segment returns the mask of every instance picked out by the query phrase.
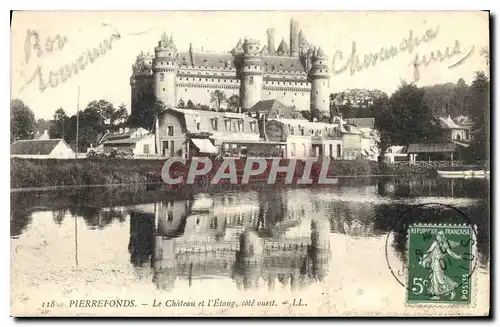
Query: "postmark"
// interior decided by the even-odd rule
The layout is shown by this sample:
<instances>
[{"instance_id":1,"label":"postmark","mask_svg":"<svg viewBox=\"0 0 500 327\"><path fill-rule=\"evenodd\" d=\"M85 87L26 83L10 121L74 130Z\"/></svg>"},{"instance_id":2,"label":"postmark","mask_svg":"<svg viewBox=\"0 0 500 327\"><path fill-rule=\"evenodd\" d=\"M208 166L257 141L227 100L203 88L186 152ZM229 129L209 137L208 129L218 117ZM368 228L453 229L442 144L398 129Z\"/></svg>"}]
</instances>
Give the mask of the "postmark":
<instances>
[{"instance_id":1,"label":"postmark","mask_svg":"<svg viewBox=\"0 0 500 327\"><path fill-rule=\"evenodd\" d=\"M475 233L472 227L468 225L434 224L417 224L409 227L408 232L407 275L407 291L406 300L408 304L457 304L468 305L472 304L473 286L472 279L476 258L475 246L476 242Z\"/></svg>"}]
</instances>

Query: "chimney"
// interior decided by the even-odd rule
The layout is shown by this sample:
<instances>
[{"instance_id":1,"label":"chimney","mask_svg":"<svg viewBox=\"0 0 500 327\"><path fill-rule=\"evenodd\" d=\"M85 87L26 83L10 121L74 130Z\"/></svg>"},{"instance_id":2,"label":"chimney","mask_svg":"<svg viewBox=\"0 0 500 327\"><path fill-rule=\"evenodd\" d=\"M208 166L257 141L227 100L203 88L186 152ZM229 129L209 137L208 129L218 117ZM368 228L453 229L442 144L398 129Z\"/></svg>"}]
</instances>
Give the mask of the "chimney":
<instances>
[{"instance_id":1,"label":"chimney","mask_svg":"<svg viewBox=\"0 0 500 327\"><path fill-rule=\"evenodd\" d=\"M299 27L298 23L293 17L290 21L290 56L293 57L298 57L299 53Z\"/></svg>"},{"instance_id":2,"label":"chimney","mask_svg":"<svg viewBox=\"0 0 500 327\"><path fill-rule=\"evenodd\" d=\"M157 154L161 154L160 147L160 143L159 134L160 136L159 129L159 119L157 116L155 119L155 138L154 136L155 142L155 153Z\"/></svg>"},{"instance_id":3,"label":"chimney","mask_svg":"<svg viewBox=\"0 0 500 327\"><path fill-rule=\"evenodd\" d=\"M276 51L275 46L275 29L271 28L270 27L267 31L268 41L268 52L270 55L274 55Z\"/></svg>"}]
</instances>

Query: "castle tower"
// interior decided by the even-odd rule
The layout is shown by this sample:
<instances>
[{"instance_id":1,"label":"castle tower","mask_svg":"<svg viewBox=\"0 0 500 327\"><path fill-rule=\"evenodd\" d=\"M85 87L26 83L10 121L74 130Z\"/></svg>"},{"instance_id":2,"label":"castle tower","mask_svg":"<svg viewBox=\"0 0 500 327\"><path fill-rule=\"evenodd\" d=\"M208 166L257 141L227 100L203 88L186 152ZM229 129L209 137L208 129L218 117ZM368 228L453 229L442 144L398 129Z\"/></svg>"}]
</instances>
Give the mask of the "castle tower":
<instances>
[{"instance_id":1,"label":"castle tower","mask_svg":"<svg viewBox=\"0 0 500 327\"><path fill-rule=\"evenodd\" d=\"M267 47L267 48L269 55L274 55L276 51L275 44L275 29L271 28L270 27L267 31L268 40Z\"/></svg>"},{"instance_id":2,"label":"castle tower","mask_svg":"<svg viewBox=\"0 0 500 327\"><path fill-rule=\"evenodd\" d=\"M317 109L321 111L323 115L330 116L329 103L329 82L330 76L327 63L328 59L321 48L313 50L311 61L311 68L308 74L308 79L311 84L310 103L310 110Z\"/></svg>"},{"instance_id":3,"label":"castle tower","mask_svg":"<svg viewBox=\"0 0 500 327\"><path fill-rule=\"evenodd\" d=\"M173 37L170 38L164 33L155 50L155 56L153 61L154 89L156 99L163 101L167 107L175 107L176 103L176 92L177 54L177 50L173 42Z\"/></svg>"},{"instance_id":4,"label":"castle tower","mask_svg":"<svg viewBox=\"0 0 500 327\"><path fill-rule=\"evenodd\" d=\"M260 52L260 41L249 39L245 39L243 46L243 62L240 71L240 77L241 81L240 86L240 92L242 108L244 110L250 109L254 105L261 100L261 96L263 83L263 79L262 58Z\"/></svg>"},{"instance_id":5,"label":"castle tower","mask_svg":"<svg viewBox=\"0 0 500 327\"><path fill-rule=\"evenodd\" d=\"M299 26L297 21L292 18L290 21L290 56L293 57L298 57L299 55Z\"/></svg>"}]
</instances>

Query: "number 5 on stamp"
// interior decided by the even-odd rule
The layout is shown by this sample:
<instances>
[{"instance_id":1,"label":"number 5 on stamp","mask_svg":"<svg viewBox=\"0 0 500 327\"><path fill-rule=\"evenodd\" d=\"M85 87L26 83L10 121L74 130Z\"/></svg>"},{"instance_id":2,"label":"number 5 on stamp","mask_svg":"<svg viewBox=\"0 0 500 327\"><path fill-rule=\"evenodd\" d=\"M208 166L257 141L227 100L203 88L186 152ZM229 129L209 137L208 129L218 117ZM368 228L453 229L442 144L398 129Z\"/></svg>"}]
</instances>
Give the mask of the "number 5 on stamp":
<instances>
[{"instance_id":1,"label":"number 5 on stamp","mask_svg":"<svg viewBox=\"0 0 500 327\"><path fill-rule=\"evenodd\" d=\"M462 304L467 305L471 303L472 291L471 277L475 267L476 258L475 245L476 241L475 232L471 226L459 225L431 225L415 225L410 227L408 231L408 273L406 302L410 304L433 304Z\"/></svg>"}]
</instances>

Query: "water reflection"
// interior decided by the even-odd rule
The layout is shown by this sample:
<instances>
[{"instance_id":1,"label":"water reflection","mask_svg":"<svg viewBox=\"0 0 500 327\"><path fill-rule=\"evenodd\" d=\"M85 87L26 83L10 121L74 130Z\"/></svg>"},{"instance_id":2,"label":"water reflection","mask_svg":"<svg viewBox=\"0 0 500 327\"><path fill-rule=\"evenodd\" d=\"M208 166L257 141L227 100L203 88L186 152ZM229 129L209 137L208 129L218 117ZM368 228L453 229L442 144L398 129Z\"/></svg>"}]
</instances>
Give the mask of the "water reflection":
<instances>
[{"instance_id":1,"label":"water reflection","mask_svg":"<svg viewBox=\"0 0 500 327\"><path fill-rule=\"evenodd\" d=\"M302 289L313 283L324 281L331 269L342 269L333 264L330 240L340 236L359 240L384 236L391 232L395 235L391 247L405 261L406 225L416 222L437 222L464 223L453 209L436 211L433 207L414 207L417 203L435 202L446 203L459 208L478 229L478 248L481 262L487 262L489 257L489 226L488 185L482 180L451 180L447 179L419 180L390 179L364 180L351 179L333 186L321 188L276 188L252 187L228 190L187 190L172 192L162 189L126 188L104 189L80 189L50 192L11 193L11 238L18 238L28 229L37 213L44 211L51 211L54 228L60 228L70 216L75 217L75 242L86 233L105 232L112 225L126 233L127 244L112 244L121 248L133 268L137 278L150 280L159 290L172 291L178 280L186 280L190 286L202 279L223 278L230 280L240 289L245 290L266 287L270 290L286 288L292 290ZM411 219L402 220L401 215L412 207ZM76 221L81 219L85 222L76 233Z\"/></svg>"}]
</instances>

